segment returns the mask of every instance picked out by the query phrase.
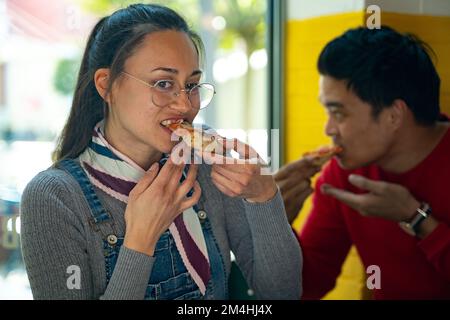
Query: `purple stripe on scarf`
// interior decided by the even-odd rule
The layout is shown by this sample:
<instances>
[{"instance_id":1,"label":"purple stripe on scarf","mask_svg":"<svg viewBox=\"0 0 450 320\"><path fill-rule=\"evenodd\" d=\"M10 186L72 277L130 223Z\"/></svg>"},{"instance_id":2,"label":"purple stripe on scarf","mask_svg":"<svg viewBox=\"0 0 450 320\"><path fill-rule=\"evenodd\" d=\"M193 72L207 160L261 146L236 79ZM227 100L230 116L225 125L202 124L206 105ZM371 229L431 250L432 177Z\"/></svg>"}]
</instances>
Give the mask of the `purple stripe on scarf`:
<instances>
[{"instance_id":1,"label":"purple stripe on scarf","mask_svg":"<svg viewBox=\"0 0 450 320\"><path fill-rule=\"evenodd\" d=\"M131 191L136 185L136 183L117 178L105 173L99 171L89 165L88 163L84 162L84 165L89 174L106 186L123 195L128 196Z\"/></svg>"},{"instance_id":2,"label":"purple stripe on scarf","mask_svg":"<svg viewBox=\"0 0 450 320\"><path fill-rule=\"evenodd\" d=\"M182 215L179 215L174 222L177 228L188 258L190 262L193 267L197 272L205 285L206 286L209 280L210 276L210 271L209 264L207 260L199 249L197 245L192 238L186 228L186 226L183 220Z\"/></svg>"}]
</instances>

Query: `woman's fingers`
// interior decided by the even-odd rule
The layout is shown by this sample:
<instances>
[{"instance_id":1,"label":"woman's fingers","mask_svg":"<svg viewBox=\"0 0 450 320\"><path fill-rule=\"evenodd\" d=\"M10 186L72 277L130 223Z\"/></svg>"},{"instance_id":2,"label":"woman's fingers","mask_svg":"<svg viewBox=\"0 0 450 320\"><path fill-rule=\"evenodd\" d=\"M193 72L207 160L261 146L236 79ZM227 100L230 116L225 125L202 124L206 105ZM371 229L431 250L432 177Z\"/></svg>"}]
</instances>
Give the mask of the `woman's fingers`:
<instances>
[{"instance_id":1,"label":"woman's fingers","mask_svg":"<svg viewBox=\"0 0 450 320\"><path fill-rule=\"evenodd\" d=\"M253 176L253 172L250 170L242 172L237 172L233 171L232 172L233 168L229 168L225 166L217 166L217 165L213 167L212 172L215 172L229 180L235 182L237 186L238 185L244 186L244 187L249 185Z\"/></svg>"},{"instance_id":2,"label":"woman's fingers","mask_svg":"<svg viewBox=\"0 0 450 320\"><path fill-rule=\"evenodd\" d=\"M242 187L237 183L232 181L218 173L218 172L213 170L212 172L211 170L211 178L213 182L220 191L225 194L231 197L237 197L240 193L242 191Z\"/></svg>"},{"instance_id":3,"label":"woman's fingers","mask_svg":"<svg viewBox=\"0 0 450 320\"><path fill-rule=\"evenodd\" d=\"M200 199L202 192L200 185L196 180L193 187L194 189L193 193L190 197L184 198L186 199L181 202L180 211L182 212L187 209L192 207L198 203Z\"/></svg>"},{"instance_id":4,"label":"woman's fingers","mask_svg":"<svg viewBox=\"0 0 450 320\"><path fill-rule=\"evenodd\" d=\"M159 189L160 188L166 192L174 192L177 187L178 187L185 165L183 162L178 163L174 163L174 162L170 156L169 158L161 169L160 173L157 179Z\"/></svg>"},{"instance_id":5,"label":"woman's fingers","mask_svg":"<svg viewBox=\"0 0 450 320\"><path fill-rule=\"evenodd\" d=\"M256 151L250 146L242 142L237 139L217 139L219 147L215 153L207 152L202 152L202 156L206 164L213 165L223 165L227 166L238 165L240 166L245 165L266 165L262 159ZM239 158L231 157L231 151L234 151L239 154Z\"/></svg>"},{"instance_id":6,"label":"woman's fingers","mask_svg":"<svg viewBox=\"0 0 450 320\"><path fill-rule=\"evenodd\" d=\"M175 170L167 183L167 184L164 190L169 193L172 197L180 186L180 181L183 174L184 166L185 165L181 166L182 165L178 166L177 165L177 170Z\"/></svg>"},{"instance_id":7,"label":"woman's fingers","mask_svg":"<svg viewBox=\"0 0 450 320\"><path fill-rule=\"evenodd\" d=\"M146 190L149 188L149 187L153 182L157 176L158 175L159 165L158 163L154 163L141 179L132 190L129 195L130 198L134 198L139 196L140 195Z\"/></svg>"},{"instance_id":8,"label":"woman's fingers","mask_svg":"<svg viewBox=\"0 0 450 320\"><path fill-rule=\"evenodd\" d=\"M257 152L249 145L235 138L231 139L222 139L220 142L224 147L225 150L233 150L237 152L242 158L240 159L246 159L259 158L259 156Z\"/></svg>"},{"instance_id":9,"label":"woman's fingers","mask_svg":"<svg viewBox=\"0 0 450 320\"><path fill-rule=\"evenodd\" d=\"M198 167L197 165L190 165L189 167L189 171L186 178L180 186L177 192L178 193L178 197L182 198L186 196L193 187L197 179Z\"/></svg>"},{"instance_id":10,"label":"woman's fingers","mask_svg":"<svg viewBox=\"0 0 450 320\"><path fill-rule=\"evenodd\" d=\"M222 192L224 194L230 197L234 198L238 197L238 194L222 184L220 182L216 181L213 180L214 185L216 186L218 190Z\"/></svg>"}]
</instances>

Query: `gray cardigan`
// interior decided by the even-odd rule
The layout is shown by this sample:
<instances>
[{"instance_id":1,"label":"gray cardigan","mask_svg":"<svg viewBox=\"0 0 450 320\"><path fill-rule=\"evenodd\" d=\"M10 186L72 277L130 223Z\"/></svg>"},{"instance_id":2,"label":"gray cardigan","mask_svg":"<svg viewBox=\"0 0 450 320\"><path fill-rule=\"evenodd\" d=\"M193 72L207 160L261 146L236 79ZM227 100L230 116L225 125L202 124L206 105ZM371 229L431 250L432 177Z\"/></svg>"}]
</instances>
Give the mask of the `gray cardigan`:
<instances>
[{"instance_id":1,"label":"gray cardigan","mask_svg":"<svg viewBox=\"0 0 450 320\"><path fill-rule=\"evenodd\" d=\"M21 241L23 255L34 298L41 299L143 299L154 261L153 257L122 247L118 259L112 278L107 285L102 239L100 233L94 231L88 222L90 210L80 187L73 177L64 171L51 168L36 176L28 185L24 191L21 204ZM231 268L230 251L234 253L237 262L250 287L255 291L257 299L299 299L301 295L302 256L299 245L286 218L283 202L279 191L273 200L263 204L249 203L241 199L227 197L216 188L210 178L210 166L202 165L199 169L198 180L202 188L202 195L200 203L207 213L222 255L228 276ZM104 206L110 213L115 221L118 233L123 236L125 232L124 214L126 205L95 187L96 193ZM67 282L73 271L67 269L71 266L79 266L81 271L81 288L68 289Z\"/></svg>"}]
</instances>

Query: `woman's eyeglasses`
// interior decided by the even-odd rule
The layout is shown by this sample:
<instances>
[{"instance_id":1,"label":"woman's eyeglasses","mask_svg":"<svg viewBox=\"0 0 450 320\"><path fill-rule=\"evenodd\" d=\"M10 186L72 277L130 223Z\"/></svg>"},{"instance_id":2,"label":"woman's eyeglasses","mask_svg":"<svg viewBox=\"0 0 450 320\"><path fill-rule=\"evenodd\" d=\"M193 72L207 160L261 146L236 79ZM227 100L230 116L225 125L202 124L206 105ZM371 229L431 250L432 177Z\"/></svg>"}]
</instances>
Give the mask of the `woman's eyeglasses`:
<instances>
[{"instance_id":1,"label":"woman's eyeglasses","mask_svg":"<svg viewBox=\"0 0 450 320\"><path fill-rule=\"evenodd\" d=\"M181 94L181 92L185 92L193 108L198 109L204 109L209 105L216 93L214 85L207 83L193 84L182 90L176 81L170 80L158 80L153 85L124 71L121 73L151 88L152 90L152 102L159 107L166 107L177 99Z\"/></svg>"}]
</instances>

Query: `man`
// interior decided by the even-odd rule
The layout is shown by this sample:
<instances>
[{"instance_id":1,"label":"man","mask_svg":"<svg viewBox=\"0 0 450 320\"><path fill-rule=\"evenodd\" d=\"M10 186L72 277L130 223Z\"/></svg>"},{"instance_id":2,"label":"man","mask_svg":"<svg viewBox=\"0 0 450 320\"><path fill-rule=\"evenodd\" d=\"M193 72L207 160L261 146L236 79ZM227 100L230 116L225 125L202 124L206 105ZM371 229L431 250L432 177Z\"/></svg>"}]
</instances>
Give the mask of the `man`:
<instances>
[{"instance_id":1,"label":"man","mask_svg":"<svg viewBox=\"0 0 450 320\"><path fill-rule=\"evenodd\" d=\"M325 131L343 151L326 166L318 180L314 193L312 210L299 236L304 258L303 279L304 299L319 299L333 288L352 243L356 246L364 266L379 266L381 288L373 291L374 299L450 299L450 137L449 124L441 121L439 102L440 79L430 58L425 44L414 37L400 34L386 26L380 30L356 29L348 31L328 44L321 53L318 63L320 75L320 100L329 113ZM313 166L304 159L281 169L276 176L284 197L291 221L309 193L308 179L316 172Z\"/></svg>"}]
</instances>

